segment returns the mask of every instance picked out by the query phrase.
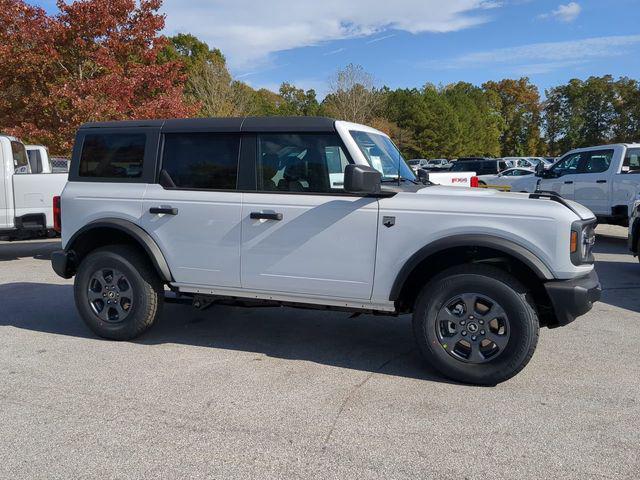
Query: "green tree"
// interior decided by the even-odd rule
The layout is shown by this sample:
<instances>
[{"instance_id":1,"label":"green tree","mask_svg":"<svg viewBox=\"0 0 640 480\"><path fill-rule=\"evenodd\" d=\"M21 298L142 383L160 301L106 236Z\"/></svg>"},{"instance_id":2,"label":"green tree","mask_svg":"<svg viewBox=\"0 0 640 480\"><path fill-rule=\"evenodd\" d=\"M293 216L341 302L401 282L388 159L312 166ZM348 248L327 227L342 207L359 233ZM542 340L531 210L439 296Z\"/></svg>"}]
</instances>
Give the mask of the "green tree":
<instances>
[{"instance_id":1,"label":"green tree","mask_svg":"<svg viewBox=\"0 0 640 480\"><path fill-rule=\"evenodd\" d=\"M541 105L539 92L536 86L530 83L529 78L522 78L517 80L505 79L498 82L492 81L483 84L484 91L493 92L500 98L500 113L505 126L500 139L502 156L536 155L541 148L541 134L540 130L541 120Z\"/></svg>"},{"instance_id":2,"label":"green tree","mask_svg":"<svg viewBox=\"0 0 640 480\"><path fill-rule=\"evenodd\" d=\"M278 107L278 114L292 116L314 116L319 114L320 106L317 100L315 90L311 89L305 91L289 83L285 82L280 86L279 93L282 100Z\"/></svg>"}]
</instances>

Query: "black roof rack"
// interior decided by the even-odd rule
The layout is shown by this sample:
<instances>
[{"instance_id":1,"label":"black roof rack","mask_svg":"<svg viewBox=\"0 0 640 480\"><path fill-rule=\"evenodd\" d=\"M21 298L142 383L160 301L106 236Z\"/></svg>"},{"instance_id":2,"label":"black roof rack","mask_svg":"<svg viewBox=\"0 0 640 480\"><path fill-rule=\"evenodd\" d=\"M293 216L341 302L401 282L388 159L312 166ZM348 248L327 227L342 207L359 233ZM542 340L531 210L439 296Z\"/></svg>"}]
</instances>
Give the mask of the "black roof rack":
<instances>
[{"instance_id":1,"label":"black roof rack","mask_svg":"<svg viewBox=\"0 0 640 480\"><path fill-rule=\"evenodd\" d=\"M335 132L335 119L323 117L291 117L271 116L269 117L239 117L217 118L200 118L145 120L110 121L85 123L79 128L83 129L104 128L122 128L151 127L160 128L164 131L180 131L191 130L237 132Z\"/></svg>"}]
</instances>

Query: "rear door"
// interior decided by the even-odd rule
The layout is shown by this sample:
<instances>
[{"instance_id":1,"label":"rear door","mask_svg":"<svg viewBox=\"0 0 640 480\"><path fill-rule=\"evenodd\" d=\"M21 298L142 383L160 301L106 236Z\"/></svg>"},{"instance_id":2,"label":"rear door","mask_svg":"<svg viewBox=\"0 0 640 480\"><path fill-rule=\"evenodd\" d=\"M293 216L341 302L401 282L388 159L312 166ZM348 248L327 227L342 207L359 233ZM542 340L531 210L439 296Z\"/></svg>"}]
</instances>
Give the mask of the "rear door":
<instances>
[{"instance_id":1,"label":"rear door","mask_svg":"<svg viewBox=\"0 0 640 480\"><path fill-rule=\"evenodd\" d=\"M610 195L611 184L609 183L612 177L611 170L614 168L612 160L614 155L614 149L603 149L601 150L587 151L583 152L581 164L579 173L575 177L574 192L574 200L588 208L597 215L611 215Z\"/></svg>"},{"instance_id":2,"label":"rear door","mask_svg":"<svg viewBox=\"0 0 640 480\"><path fill-rule=\"evenodd\" d=\"M256 138L256 164L257 192L243 193L241 271L243 289L337 298L369 300L372 293L378 222L378 199L347 194L342 187L344 166L350 162L347 152L337 134L280 134L259 134ZM336 172L336 165L341 165L342 172Z\"/></svg>"},{"instance_id":3,"label":"rear door","mask_svg":"<svg viewBox=\"0 0 640 480\"><path fill-rule=\"evenodd\" d=\"M240 135L236 133L224 133L181 131L166 131L163 135L161 161L157 183L148 185L144 198L141 222L146 231L150 233L164 253L176 283L187 285L230 287L240 287L240 246L241 194L237 189L238 168L240 149Z\"/></svg>"}]
</instances>

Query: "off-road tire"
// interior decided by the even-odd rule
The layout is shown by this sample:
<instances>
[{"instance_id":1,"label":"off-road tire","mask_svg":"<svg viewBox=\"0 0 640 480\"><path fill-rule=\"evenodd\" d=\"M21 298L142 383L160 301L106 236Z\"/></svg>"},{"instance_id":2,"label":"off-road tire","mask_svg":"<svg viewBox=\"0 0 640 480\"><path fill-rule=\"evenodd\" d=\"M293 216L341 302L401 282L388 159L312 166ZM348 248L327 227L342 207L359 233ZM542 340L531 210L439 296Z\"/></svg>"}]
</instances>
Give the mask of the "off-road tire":
<instances>
[{"instance_id":1,"label":"off-road tire","mask_svg":"<svg viewBox=\"0 0 640 480\"><path fill-rule=\"evenodd\" d=\"M97 335L106 339L119 340L128 340L133 339L141 335L153 325L160 315L164 298L164 287L155 270L147 258L136 249L127 245L111 245L97 249L86 256L80 264L75 277L74 288L74 295L77 308L88 327ZM132 291L132 300L131 309L124 320L113 322L105 321L95 313L89 301L89 287L92 276L101 269L115 269L124 274L130 284Z\"/></svg>"},{"instance_id":2,"label":"off-road tire","mask_svg":"<svg viewBox=\"0 0 640 480\"><path fill-rule=\"evenodd\" d=\"M425 360L433 367L448 378L465 383L481 385L494 385L507 380L521 371L527 364L535 351L539 334L539 324L536 310L527 299L527 291L520 282L511 275L495 267L475 264L453 267L436 276L425 286L417 297L413 317L413 325L414 335L420 351ZM510 335L503 352L496 357L479 364L467 363L453 357L438 338L436 317L449 299L467 293L474 293L496 299L508 317Z\"/></svg>"}]
</instances>

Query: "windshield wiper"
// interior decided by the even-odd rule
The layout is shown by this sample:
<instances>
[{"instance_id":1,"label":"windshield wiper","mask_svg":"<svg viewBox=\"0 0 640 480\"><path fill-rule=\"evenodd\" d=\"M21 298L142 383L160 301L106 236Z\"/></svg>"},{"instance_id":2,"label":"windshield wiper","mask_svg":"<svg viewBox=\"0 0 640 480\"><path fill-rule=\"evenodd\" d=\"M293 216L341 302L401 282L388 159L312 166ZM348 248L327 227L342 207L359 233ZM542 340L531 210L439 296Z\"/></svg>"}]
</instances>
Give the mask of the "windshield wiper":
<instances>
[{"instance_id":1,"label":"windshield wiper","mask_svg":"<svg viewBox=\"0 0 640 480\"><path fill-rule=\"evenodd\" d=\"M381 183L391 183L406 182L410 182L414 184L415 185L419 185L420 183L414 180L413 180L403 177L396 178L392 177L386 177L381 179Z\"/></svg>"}]
</instances>

